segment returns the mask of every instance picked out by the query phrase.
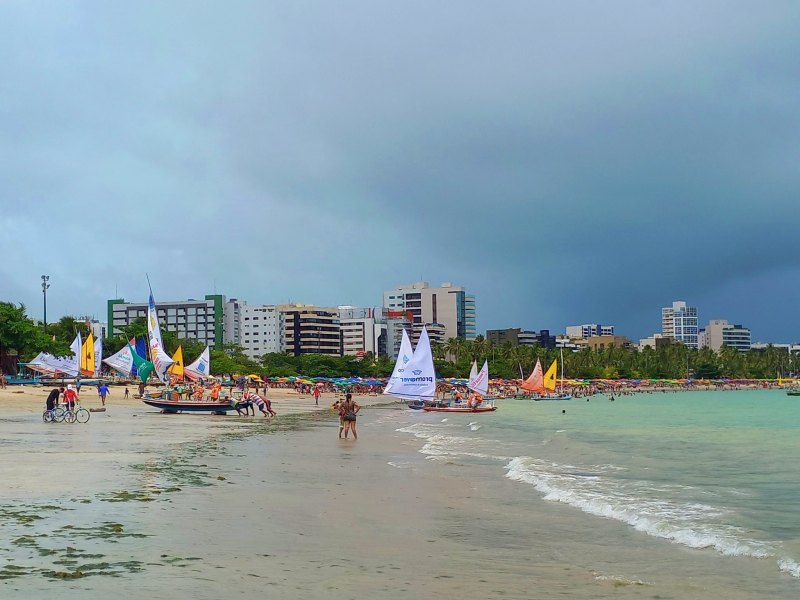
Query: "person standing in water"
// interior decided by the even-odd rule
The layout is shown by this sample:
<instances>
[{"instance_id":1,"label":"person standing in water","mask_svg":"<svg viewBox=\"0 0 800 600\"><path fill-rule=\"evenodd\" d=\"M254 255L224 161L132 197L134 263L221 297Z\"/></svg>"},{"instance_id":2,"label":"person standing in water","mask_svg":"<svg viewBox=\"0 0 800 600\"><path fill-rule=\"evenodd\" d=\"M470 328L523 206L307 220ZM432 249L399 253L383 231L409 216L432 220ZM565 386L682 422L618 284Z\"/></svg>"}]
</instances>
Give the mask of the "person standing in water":
<instances>
[{"instance_id":1,"label":"person standing in water","mask_svg":"<svg viewBox=\"0 0 800 600\"><path fill-rule=\"evenodd\" d=\"M344 436L346 440L348 437L348 432L352 431L355 440L357 440L357 433L356 426L357 414L361 408L352 398L352 394L347 392L344 404L344 418L345 423Z\"/></svg>"}]
</instances>

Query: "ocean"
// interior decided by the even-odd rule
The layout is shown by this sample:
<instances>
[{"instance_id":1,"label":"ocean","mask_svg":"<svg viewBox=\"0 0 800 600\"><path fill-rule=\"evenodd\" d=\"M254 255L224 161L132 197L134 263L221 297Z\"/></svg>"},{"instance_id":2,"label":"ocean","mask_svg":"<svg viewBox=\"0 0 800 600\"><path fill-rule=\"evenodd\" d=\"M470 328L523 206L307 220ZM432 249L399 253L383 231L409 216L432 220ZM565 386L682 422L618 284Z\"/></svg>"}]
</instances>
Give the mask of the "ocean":
<instances>
[{"instance_id":1,"label":"ocean","mask_svg":"<svg viewBox=\"0 0 800 600\"><path fill-rule=\"evenodd\" d=\"M112 408L84 425L41 424L34 410L0 417L0 472L5 482L0 499L0 594L4 598L141 598L252 598L267 595L296 598L727 598L797 598L800 593L800 553L798 401L776 390L651 394L559 402L501 401L497 412L477 415L413 412L398 403L366 409L359 415L359 441L337 439L337 421L332 413L278 419L161 415L148 409Z\"/></svg>"},{"instance_id":2,"label":"ocean","mask_svg":"<svg viewBox=\"0 0 800 600\"><path fill-rule=\"evenodd\" d=\"M800 403L782 391L743 391L644 393L628 396L600 396L556 402L500 401L498 412L487 415L449 415L434 412L397 429L424 442L420 452L433 461L477 466L483 477L503 477L518 484L529 498L521 499L533 511L543 502L562 507L560 519L570 514L580 523L577 531L557 533L575 536L573 555L578 556L590 546L579 548L594 528L603 526L609 536L607 553L615 553L614 545L640 544L641 557L603 575L624 583L646 584L636 571L654 573L649 562L658 561L660 574L669 573L674 557L710 558L710 569L729 561L739 588L755 587L752 597L764 597L764 589L796 598L800 591ZM675 579L687 575L677 564L673 564ZM697 574L709 582L715 573ZM764 587L753 586L756 573Z\"/></svg>"}]
</instances>

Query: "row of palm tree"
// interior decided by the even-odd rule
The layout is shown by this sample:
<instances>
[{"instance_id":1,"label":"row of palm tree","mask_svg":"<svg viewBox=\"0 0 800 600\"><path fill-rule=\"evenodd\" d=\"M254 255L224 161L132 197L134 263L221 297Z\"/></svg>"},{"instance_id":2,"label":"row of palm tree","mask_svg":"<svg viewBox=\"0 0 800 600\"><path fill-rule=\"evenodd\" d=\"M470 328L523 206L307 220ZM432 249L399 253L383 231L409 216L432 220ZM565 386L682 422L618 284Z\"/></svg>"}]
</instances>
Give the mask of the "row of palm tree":
<instances>
[{"instance_id":1,"label":"row of palm tree","mask_svg":"<svg viewBox=\"0 0 800 600\"><path fill-rule=\"evenodd\" d=\"M565 378L667 378L671 379L692 378L769 378L786 377L800 373L800 355L791 353L787 349L770 346L763 350L743 352L724 346L718 353L708 348L693 349L677 342L657 349L612 346L595 350L586 348L577 352L567 351L563 353ZM538 346L507 344L495 345L479 335L474 341L455 337L431 347L437 368L443 376L465 376L472 361L489 360L491 377L516 378L529 374L538 359L545 367L560 356L560 349L549 349Z\"/></svg>"}]
</instances>

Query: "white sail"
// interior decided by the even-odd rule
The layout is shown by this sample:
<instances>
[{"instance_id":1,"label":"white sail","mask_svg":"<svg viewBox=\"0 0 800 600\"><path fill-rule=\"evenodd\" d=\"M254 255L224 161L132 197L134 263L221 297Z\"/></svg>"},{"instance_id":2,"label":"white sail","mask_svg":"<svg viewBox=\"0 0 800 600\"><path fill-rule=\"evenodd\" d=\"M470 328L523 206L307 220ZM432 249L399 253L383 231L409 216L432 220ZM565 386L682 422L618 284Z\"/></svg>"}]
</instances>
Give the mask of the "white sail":
<instances>
[{"instance_id":1,"label":"white sail","mask_svg":"<svg viewBox=\"0 0 800 600\"><path fill-rule=\"evenodd\" d=\"M210 376L210 350L208 346L206 347L199 357L193 362L184 368L184 372L185 376L191 379L196 379Z\"/></svg>"},{"instance_id":2,"label":"white sail","mask_svg":"<svg viewBox=\"0 0 800 600\"><path fill-rule=\"evenodd\" d=\"M102 355L103 341L101 336L98 336L94 344L94 361L95 365L94 376L99 377L102 365Z\"/></svg>"},{"instance_id":3,"label":"white sail","mask_svg":"<svg viewBox=\"0 0 800 600\"><path fill-rule=\"evenodd\" d=\"M65 368L69 369L68 373L71 375L76 376L80 373L80 360L83 342L80 333L77 334L70 347L73 354L73 358L64 363Z\"/></svg>"},{"instance_id":4,"label":"white sail","mask_svg":"<svg viewBox=\"0 0 800 600\"><path fill-rule=\"evenodd\" d=\"M390 380L384 392L399 398L409 400L419 400L434 399L436 391L436 380L432 354L427 330L423 327L418 344L413 353L411 360L406 363L402 373L393 380Z\"/></svg>"},{"instance_id":5,"label":"white sail","mask_svg":"<svg viewBox=\"0 0 800 600\"><path fill-rule=\"evenodd\" d=\"M148 337L151 361L154 366L154 371L159 380L163 383L167 383L167 379L166 371L174 362L168 354L164 351L161 336L160 328L157 317L157 313L152 293L151 291L149 299L147 317L148 333Z\"/></svg>"},{"instance_id":6,"label":"white sail","mask_svg":"<svg viewBox=\"0 0 800 600\"><path fill-rule=\"evenodd\" d=\"M476 373L474 377L471 377L468 384L468 388L484 396L486 396L488 392L488 382L489 378L488 363L489 362L485 361L479 373Z\"/></svg>"},{"instance_id":7,"label":"white sail","mask_svg":"<svg viewBox=\"0 0 800 600\"><path fill-rule=\"evenodd\" d=\"M75 378L79 372L79 366L82 344L82 340L79 333L70 346L73 355L62 357L57 357L49 353L41 352L31 361L27 365L30 369L49 375L67 375Z\"/></svg>"},{"instance_id":8,"label":"white sail","mask_svg":"<svg viewBox=\"0 0 800 600\"><path fill-rule=\"evenodd\" d=\"M477 364L475 360L473 360L468 380L471 381L475 379L477 377L478 373Z\"/></svg>"},{"instance_id":9,"label":"white sail","mask_svg":"<svg viewBox=\"0 0 800 600\"><path fill-rule=\"evenodd\" d=\"M389 389L394 381L396 381L402 374L405 370L406 365L410 362L413 356L413 352L410 340L405 329L402 329L402 339L399 352L396 363L389 381L389 383L383 393L386 394L390 394Z\"/></svg>"},{"instance_id":10,"label":"white sail","mask_svg":"<svg viewBox=\"0 0 800 600\"><path fill-rule=\"evenodd\" d=\"M130 376L134 365L133 357L130 345L126 344L121 350L108 358L103 360L102 362L108 365L126 377Z\"/></svg>"}]
</instances>

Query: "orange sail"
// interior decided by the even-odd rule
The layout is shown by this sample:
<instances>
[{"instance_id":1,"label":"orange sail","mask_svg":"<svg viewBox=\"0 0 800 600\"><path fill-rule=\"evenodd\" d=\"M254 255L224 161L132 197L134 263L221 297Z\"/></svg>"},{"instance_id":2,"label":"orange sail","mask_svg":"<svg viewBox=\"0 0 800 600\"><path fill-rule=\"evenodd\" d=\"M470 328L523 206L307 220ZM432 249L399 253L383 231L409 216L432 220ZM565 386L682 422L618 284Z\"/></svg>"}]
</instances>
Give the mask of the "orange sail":
<instances>
[{"instance_id":1,"label":"orange sail","mask_svg":"<svg viewBox=\"0 0 800 600\"><path fill-rule=\"evenodd\" d=\"M537 362L531 375L524 381L522 383L520 387L526 391L542 394L546 392L544 384L544 378L540 360L537 359Z\"/></svg>"}]
</instances>

